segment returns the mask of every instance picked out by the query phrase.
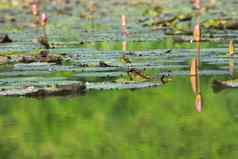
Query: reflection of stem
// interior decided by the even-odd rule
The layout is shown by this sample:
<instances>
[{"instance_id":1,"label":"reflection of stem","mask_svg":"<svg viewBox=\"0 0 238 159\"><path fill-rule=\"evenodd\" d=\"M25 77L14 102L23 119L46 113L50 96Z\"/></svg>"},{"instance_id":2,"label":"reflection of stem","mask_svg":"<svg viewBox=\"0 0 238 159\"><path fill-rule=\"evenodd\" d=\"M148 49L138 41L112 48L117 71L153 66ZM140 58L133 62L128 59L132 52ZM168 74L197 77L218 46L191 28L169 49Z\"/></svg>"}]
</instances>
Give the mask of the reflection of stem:
<instances>
[{"instance_id":1,"label":"reflection of stem","mask_svg":"<svg viewBox=\"0 0 238 159\"><path fill-rule=\"evenodd\" d=\"M124 52L128 50L128 42L127 41L123 41L122 44L122 51L124 51Z\"/></svg>"},{"instance_id":2,"label":"reflection of stem","mask_svg":"<svg viewBox=\"0 0 238 159\"><path fill-rule=\"evenodd\" d=\"M197 73L195 77L193 77L197 80L195 81L196 83L195 90L196 88L195 93L195 99L196 97L195 102L195 107L197 112L201 112L202 110L202 98L201 91L200 80L200 76L198 71L197 69Z\"/></svg>"},{"instance_id":3,"label":"reflection of stem","mask_svg":"<svg viewBox=\"0 0 238 159\"><path fill-rule=\"evenodd\" d=\"M197 94L200 94L201 93L200 84L200 77L198 69L197 71L197 77L196 75L197 81Z\"/></svg>"},{"instance_id":4,"label":"reflection of stem","mask_svg":"<svg viewBox=\"0 0 238 159\"><path fill-rule=\"evenodd\" d=\"M202 98L201 93L200 82L199 69L198 64L199 60L196 58L192 61L191 68L191 80L192 88L196 98L195 103L195 107L197 112L201 112L202 110Z\"/></svg>"},{"instance_id":5,"label":"reflection of stem","mask_svg":"<svg viewBox=\"0 0 238 159\"><path fill-rule=\"evenodd\" d=\"M196 42L196 59L195 57L196 65L196 75L197 81L196 79L197 83L197 89L196 93L200 94L200 83L199 72L200 60L200 56L201 46L200 42Z\"/></svg>"},{"instance_id":6,"label":"reflection of stem","mask_svg":"<svg viewBox=\"0 0 238 159\"><path fill-rule=\"evenodd\" d=\"M194 28L194 39L196 43L196 54L195 58L192 63L191 68L191 80L192 86L195 96L195 108L197 112L201 112L202 110L202 100L200 84L199 68L200 64L200 60L201 44L201 30L200 21L200 17L202 13L201 1L199 0L195 0L194 3L196 10L197 8L196 17L196 24Z\"/></svg>"},{"instance_id":7,"label":"reflection of stem","mask_svg":"<svg viewBox=\"0 0 238 159\"><path fill-rule=\"evenodd\" d=\"M230 40L229 45L229 52L230 56L233 56L235 54L236 50L235 49L235 45L233 40Z\"/></svg>"},{"instance_id":8,"label":"reflection of stem","mask_svg":"<svg viewBox=\"0 0 238 159\"><path fill-rule=\"evenodd\" d=\"M200 93L200 87L199 89L200 85L199 76L198 65L197 61L199 60L195 59L192 61L191 68L191 74L190 72L191 77L191 81L193 90L195 95L199 93Z\"/></svg>"},{"instance_id":9,"label":"reflection of stem","mask_svg":"<svg viewBox=\"0 0 238 159\"><path fill-rule=\"evenodd\" d=\"M235 62L234 58L230 57L229 62L229 71L232 77L233 76L235 75Z\"/></svg>"},{"instance_id":10,"label":"reflection of stem","mask_svg":"<svg viewBox=\"0 0 238 159\"><path fill-rule=\"evenodd\" d=\"M196 55L197 67L199 67L200 63L200 58L201 46L200 42L196 42Z\"/></svg>"},{"instance_id":11,"label":"reflection of stem","mask_svg":"<svg viewBox=\"0 0 238 159\"><path fill-rule=\"evenodd\" d=\"M196 111L198 112L202 112L202 95L201 94L197 94L196 96L195 103Z\"/></svg>"}]
</instances>

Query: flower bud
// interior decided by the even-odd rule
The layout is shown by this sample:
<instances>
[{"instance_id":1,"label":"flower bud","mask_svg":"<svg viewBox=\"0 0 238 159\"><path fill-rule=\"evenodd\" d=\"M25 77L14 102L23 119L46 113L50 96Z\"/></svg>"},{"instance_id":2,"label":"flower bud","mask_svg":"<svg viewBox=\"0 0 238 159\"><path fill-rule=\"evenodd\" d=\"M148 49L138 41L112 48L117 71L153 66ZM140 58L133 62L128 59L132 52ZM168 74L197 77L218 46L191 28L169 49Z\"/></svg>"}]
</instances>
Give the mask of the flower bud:
<instances>
[{"instance_id":1,"label":"flower bud","mask_svg":"<svg viewBox=\"0 0 238 159\"><path fill-rule=\"evenodd\" d=\"M192 0L192 1L194 8L199 9L201 8L201 0Z\"/></svg>"},{"instance_id":2,"label":"flower bud","mask_svg":"<svg viewBox=\"0 0 238 159\"><path fill-rule=\"evenodd\" d=\"M35 3L33 3L31 7L32 11L32 14L35 16L39 14L39 9L37 4Z\"/></svg>"},{"instance_id":3,"label":"flower bud","mask_svg":"<svg viewBox=\"0 0 238 159\"><path fill-rule=\"evenodd\" d=\"M48 17L46 13L42 13L41 18L41 26L46 26L48 23Z\"/></svg>"}]
</instances>

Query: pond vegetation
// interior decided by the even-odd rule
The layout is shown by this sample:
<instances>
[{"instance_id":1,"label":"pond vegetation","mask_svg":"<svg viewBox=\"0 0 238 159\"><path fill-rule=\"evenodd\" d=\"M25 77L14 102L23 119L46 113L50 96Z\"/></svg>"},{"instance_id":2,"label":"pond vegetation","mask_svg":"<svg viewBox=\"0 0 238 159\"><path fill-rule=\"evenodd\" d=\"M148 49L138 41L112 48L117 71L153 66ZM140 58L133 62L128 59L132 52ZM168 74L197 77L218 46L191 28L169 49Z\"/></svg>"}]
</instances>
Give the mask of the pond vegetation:
<instances>
[{"instance_id":1,"label":"pond vegetation","mask_svg":"<svg viewBox=\"0 0 238 159\"><path fill-rule=\"evenodd\" d=\"M159 1L149 0L109 0L105 1L97 0L51 0L34 1L28 0L0 0L0 135L0 158L8 159L19 158L27 159L92 158L141 158L182 159L192 158L196 159L215 158L235 158L238 153L238 146L236 134L238 130L236 124L238 111L236 94L238 86L236 44L238 40L237 0L191 0L163 0Z\"/></svg>"}]
</instances>

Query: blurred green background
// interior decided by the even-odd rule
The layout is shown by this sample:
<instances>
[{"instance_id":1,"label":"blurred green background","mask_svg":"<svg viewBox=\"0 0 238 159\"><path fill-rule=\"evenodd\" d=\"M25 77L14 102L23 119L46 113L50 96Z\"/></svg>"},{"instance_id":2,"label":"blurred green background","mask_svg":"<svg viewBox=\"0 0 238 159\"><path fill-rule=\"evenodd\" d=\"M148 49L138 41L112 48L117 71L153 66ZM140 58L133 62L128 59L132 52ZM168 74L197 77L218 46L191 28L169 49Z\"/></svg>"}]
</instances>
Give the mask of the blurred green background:
<instances>
[{"instance_id":1,"label":"blurred green background","mask_svg":"<svg viewBox=\"0 0 238 159\"><path fill-rule=\"evenodd\" d=\"M163 87L150 89L131 91L133 90L90 92L80 97L63 97L45 98L43 99L0 97L0 150L1 158L6 159L20 158L29 159L49 159L80 158L95 159L93 158L116 159L155 159L159 158L170 159L195 159L226 158L235 159L238 153L237 132L238 132L237 121L238 107L237 90L224 90L218 94L214 94L211 87L211 77L202 77L201 82L204 109L202 113L196 113L194 106L195 103L189 78L178 78Z\"/></svg>"}]
</instances>

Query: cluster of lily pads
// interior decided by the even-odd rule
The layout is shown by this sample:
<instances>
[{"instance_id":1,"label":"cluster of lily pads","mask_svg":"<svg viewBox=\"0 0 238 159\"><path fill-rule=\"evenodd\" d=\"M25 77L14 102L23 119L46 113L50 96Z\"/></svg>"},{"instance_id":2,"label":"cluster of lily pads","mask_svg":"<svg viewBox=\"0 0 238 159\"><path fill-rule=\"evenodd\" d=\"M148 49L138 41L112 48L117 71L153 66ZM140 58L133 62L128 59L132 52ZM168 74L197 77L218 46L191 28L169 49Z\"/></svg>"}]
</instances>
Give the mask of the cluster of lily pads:
<instances>
[{"instance_id":1,"label":"cluster of lily pads","mask_svg":"<svg viewBox=\"0 0 238 159\"><path fill-rule=\"evenodd\" d=\"M175 76L189 76L190 61L196 54L194 49L173 49L175 48L146 50L139 51L128 48L128 44L143 45L147 42L159 44L164 41L171 39L175 41L189 43L192 41L201 42L221 40L219 36L228 33L222 32L215 32L211 37L209 29L230 29L235 28L234 20L222 20L223 27L216 27L208 20L193 24L197 11L192 14L173 14L165 9L157 6L144 11L143 17L121 15L121 20L117 15L116 19L101 18L100 20L86 16L80 16L87 19L76 23L78 19L74 16L68 16L62 21L58 21L57 16L52 16L52 23L56 18L55 25L48 23L48 18L46 14L41 12L40 5L36 2L31 3L32 23L31 27L27 27L19 32L10 32L2 36L0 50L2 53L0 60L2 67L0 74L0 95L17 95L42 96L68 94L78 94L93 89L134 89L160 86L169 82ZM210 65L219 65L219 69L212 69L200 70L200 75L209 75L230 74L226 64L230 62L229 56L224 54L228 48L220 48L216 49L201 49L200 62ZM105 50L92 49L97 45L102 45L105 41L110 47L110 41L122 47L118 50L111 49ZM98 3L92 3L87 10L91 15L95 16L98 9ZM199 7L197 4L193 6L201 11L208 10L213 10L212 6ZM235 52L234 41L230 41L230 52ZM65 21L70 22L70 24L58 25ZM65 31L63 25L68 25ZM89 28L84 27L91 23ZM195 25L195 31L191 30ZM231 37L227 35L227 41ZM89 48L81 48L88 45ZM93 28L94 25L100 28ZM184 25L188 27L183 28Z\"/></svg>"}]
</instances>

